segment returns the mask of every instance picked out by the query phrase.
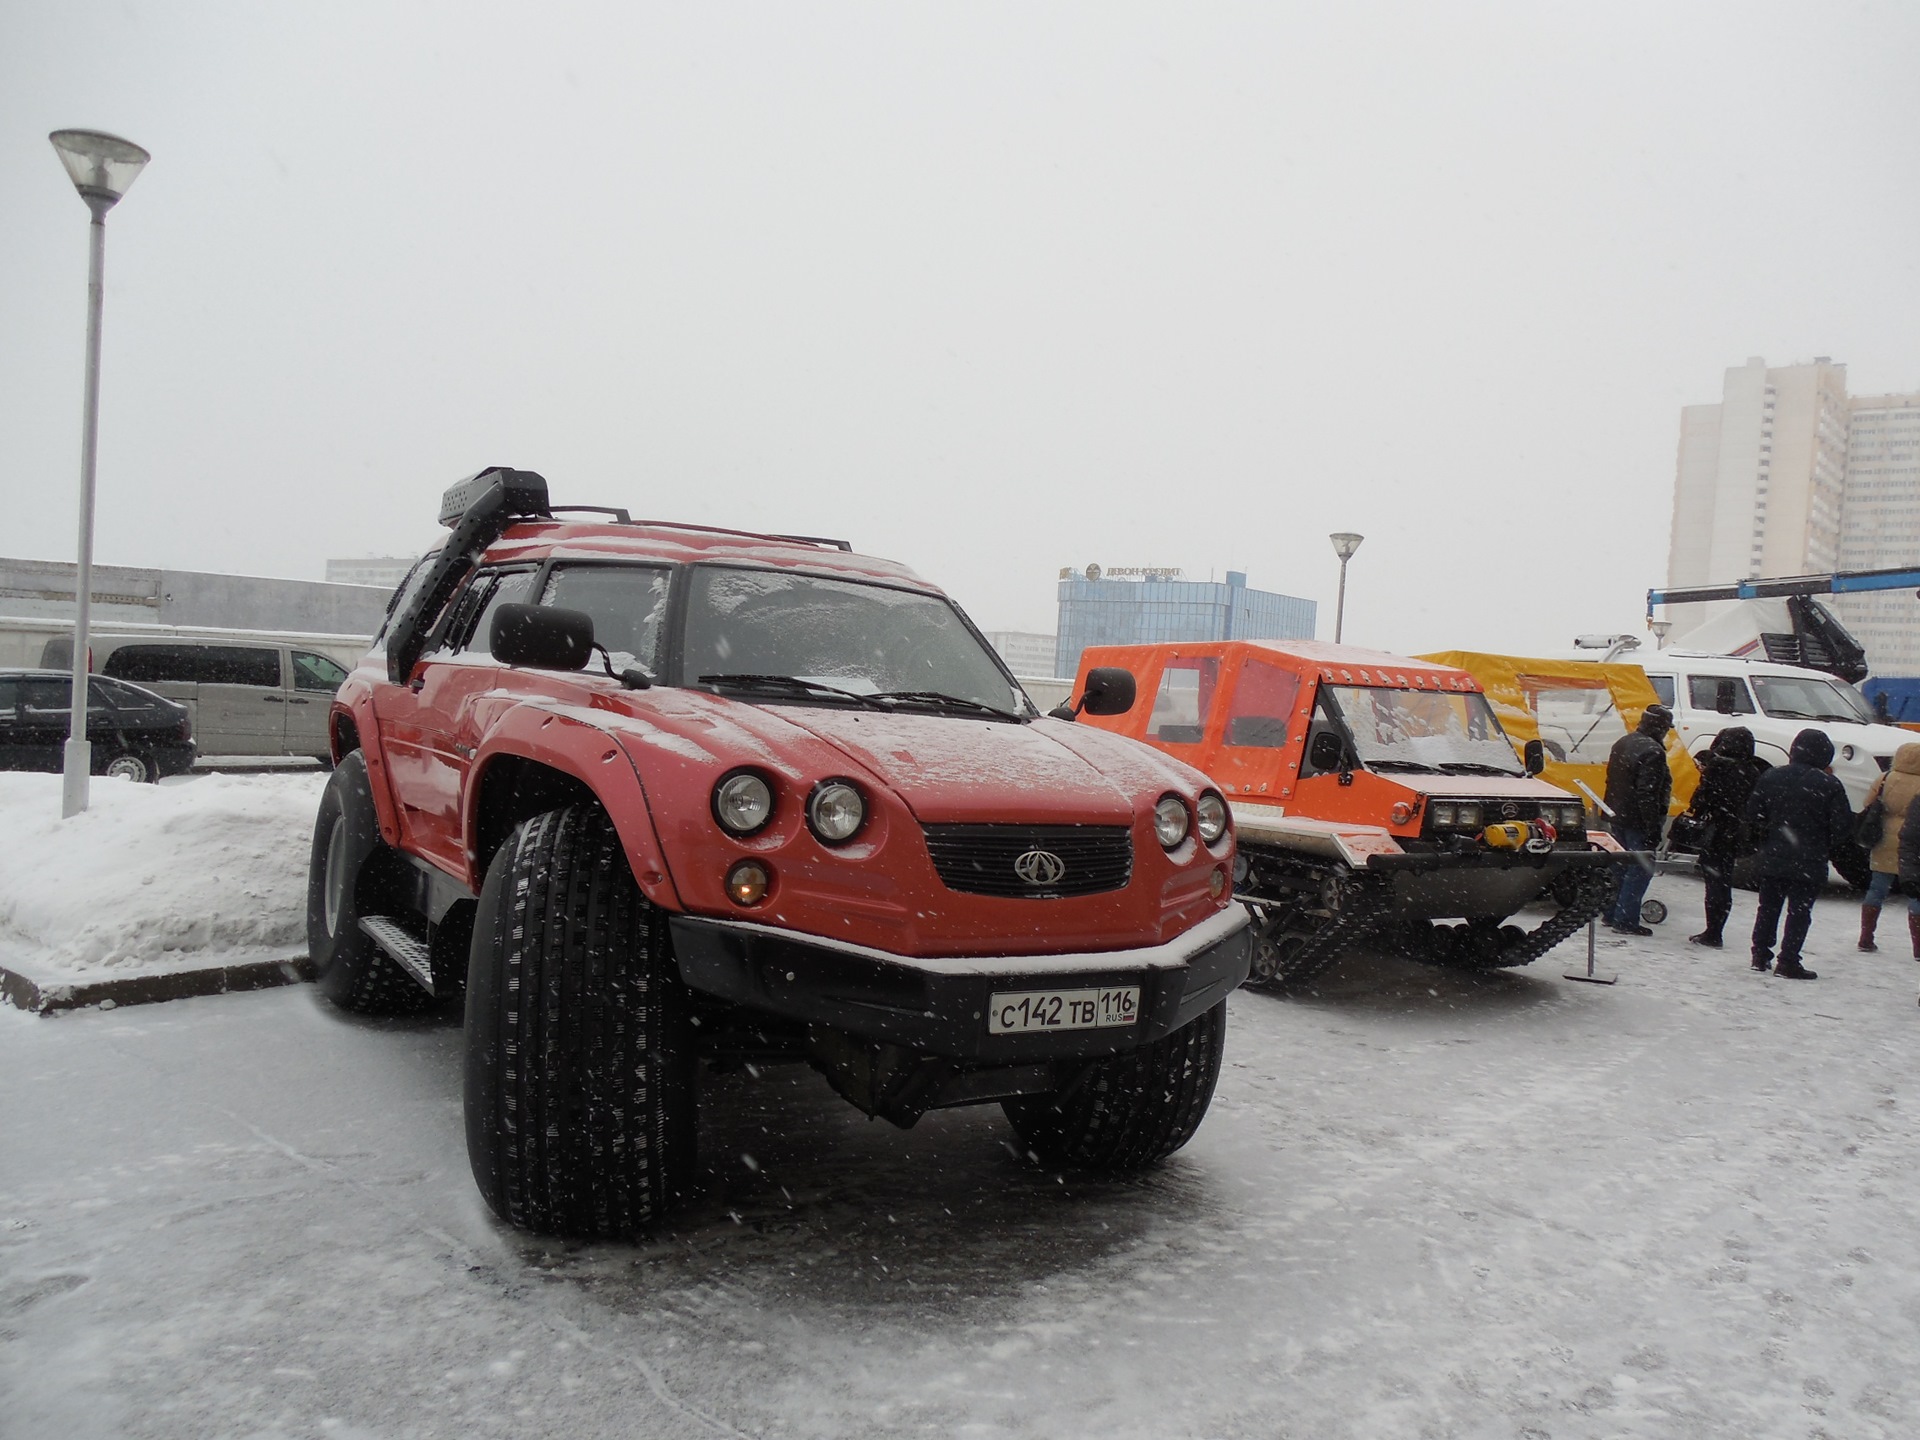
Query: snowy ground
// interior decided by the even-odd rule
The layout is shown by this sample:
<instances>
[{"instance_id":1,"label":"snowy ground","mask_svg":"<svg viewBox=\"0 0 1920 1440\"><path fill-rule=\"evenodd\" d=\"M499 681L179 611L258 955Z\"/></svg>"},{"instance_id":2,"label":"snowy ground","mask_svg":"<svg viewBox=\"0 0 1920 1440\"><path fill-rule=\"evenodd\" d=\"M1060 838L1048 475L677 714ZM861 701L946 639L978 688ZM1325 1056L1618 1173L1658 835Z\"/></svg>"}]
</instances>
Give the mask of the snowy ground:
<instances>
[{"instance_id":1,"label":"snowy ground","mask_svg":"<svg viewBox=\"0 0 1920 1440\"><path fill-rule=\"evenodd\" d=\"M91 980L304 951L306 878L313 819L327 776L312 768L302 772L258 775L196 774L147 785L95 776L87 810L70 820L61 819L61 776L0 771L0 835L5 835L5 859L0 864L0 964L18 964L39 979Z\"/></svg>"},{"instance_id":2,"label":"snowy ground","mask_svg":"<svg viewBox=\"0 0 1920 1440\"><path fill-rule=\"evenodd\" d=\"M1420 1437L1908 1437L1920 1429L1918 984L1898 923L1874 957L1852 951L1856 907L1837 892L1818 907L1809 984L1751 975L1742 953L1689 950L1698 886L1662 877L1674 915L1650 942L1602 941L1613 989L1565 983L1578 941L1518 973L1466 979L1375 956L1352 957L1310 998L1233 997L1228 1068L1197 1140L1156 1174L1114 1181L1038 1172L1011 1155L997 1110L946 1112L905 1134L859 1116L804 1070L711 1079L703 1128L712 1190L654 1245L564 1246L504 1230L485 1213L465 1169L455 1020L370 1023L332 1013L308 986L47 1019L0 1015L0 1435L347 1440L483 1436Z\"/></svg>"}]
</instances>

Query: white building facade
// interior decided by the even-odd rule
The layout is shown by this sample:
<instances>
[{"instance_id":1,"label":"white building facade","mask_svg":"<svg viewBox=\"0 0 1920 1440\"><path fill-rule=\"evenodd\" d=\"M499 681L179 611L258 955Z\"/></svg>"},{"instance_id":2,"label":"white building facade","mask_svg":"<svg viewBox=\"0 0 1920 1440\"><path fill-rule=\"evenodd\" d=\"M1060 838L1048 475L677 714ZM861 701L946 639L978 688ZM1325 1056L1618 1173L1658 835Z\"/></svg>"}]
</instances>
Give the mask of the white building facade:
<instances>
[{"instance_id":1,"label":"white building facade","mask_svg":"<svg viewBox=\"0 0 1920 1440\"><path fill-rule=\"evenodd\" d=\"M1920 394L1848 397L1845 366L1822 356L1807 364L1772 367L1756 356L1726 372L1720 403L1682 409L1667 578L1668 586L1718 584L1741 580L1920 564ZM1909 590L1824 599L1866 647L1874 674L1920 676L1920 603ZM1716 606L1670 606L1676 638L1710 615Z\"/></svg>"}]
</instances>

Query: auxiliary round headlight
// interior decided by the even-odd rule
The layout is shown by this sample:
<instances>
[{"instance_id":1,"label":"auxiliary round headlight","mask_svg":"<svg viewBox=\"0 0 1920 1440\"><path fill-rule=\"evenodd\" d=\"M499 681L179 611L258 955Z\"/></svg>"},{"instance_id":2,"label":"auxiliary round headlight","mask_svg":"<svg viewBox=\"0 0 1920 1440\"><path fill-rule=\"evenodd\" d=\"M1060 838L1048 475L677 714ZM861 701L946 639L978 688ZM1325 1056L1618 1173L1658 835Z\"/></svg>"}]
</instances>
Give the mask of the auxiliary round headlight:
<instances>
[{"instance_id":1,"label":"auxiliary round headlight","mask_svg":"<svg viewBox=\"0 0 1920 1440\"><path fill-rule=\"evenodd\" d=\"M715 818L722 827L734 835L749 835L763 828L771 818L773 810L773 797L770 787L762 777L751 772L739 771L725 777L718 783L713 794L712 807Z\"/></svg>"},{"instance_id":2,"label":"auxiliary round headlight","mask_svg":"<svg viewBox=\"0 0 1920 1440\"><path fill-rule=\"evenodd\" d=\"M1856 750L1854 746L1850 744L1842 747L1841 752L1842 759L1850 762L1854 760L1856 755Z\"/></svg>"},{"instance_id":3,"label":"auxiliary round headlight","mask_svg":"<svg viewBox=\"0 0 1920 1440\"><path fill-rule=\"evenodd\" d=\"M1229 820L1228 808L1223 798L1211 790L1201 795L1196 805L1195 822L1199 837L1209 845L1217 843L1227 831Z\"/></svg>"},{"instance_id":4,"label":"auxiliary round headlight","mask_svg":"<svg viewBox=\"0 0 1920 1440\"><path fill-rule=\"evenodd\" d=\"M809 801L807 813L810 826L821 841L830 844L844 843L858 832L864 821L864 802L858 788L845 781L829 779L815 788Z\"/></svg>"},{"instance_id":5,"label":"auxiliary round headlight","mask_svg":"<svg viewBox=\"0 0 1920 1440\"><path fill-rule=\"evenodd\" d=\"M748 907L758 904L765 896L770 884L770 873L764 865L755 860L743 860L735 864L727 873L725 887L730 899L739 906Z\"/></svg>"},{"instance_id":6,"label":"auxiliary round headlight","mask_svg":"<svg viewBox=\"0 0 1920 1440\"><path fill-rule=\"evenodd\" d=\"M1157 838L1164 848L1171 849L1179 845L1186 837L1189 824L1189 817L1185 804L1179 797L1170 794L1163 797L1157 802L1154 813L1155 832Z\"/></svg>"}]
</instances>

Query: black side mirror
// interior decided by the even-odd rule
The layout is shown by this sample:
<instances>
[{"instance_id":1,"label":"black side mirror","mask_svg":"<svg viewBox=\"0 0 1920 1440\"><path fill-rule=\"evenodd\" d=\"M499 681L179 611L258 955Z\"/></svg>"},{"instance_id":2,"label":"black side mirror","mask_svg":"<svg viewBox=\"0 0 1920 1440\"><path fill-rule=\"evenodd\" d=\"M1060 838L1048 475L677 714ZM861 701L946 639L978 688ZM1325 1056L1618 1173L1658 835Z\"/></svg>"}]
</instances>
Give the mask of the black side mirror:
<instances>
[{"instance_id":1,"label":"black side mirror","mask_svg":"<svg viewBox=\"0 0 1920 1440\"><path fill-rule=\"evenodd\" d=\"M1080 701L1066 703L1048 712L1051 718L1074 720L1081 713L1096 715L1117 715L1126 713L1132 708L1136 694L1136 683L1132 673L1121 667L1096 667L1089 671Z\"/></svg>"},{"instance_id":2,"label":"black side mirror","mask_svg":"<svg viewBox=\"0 0 1920 1440\"><path fill-rule=\"evenodd\" d=\"M1524 742L1523 751L1523 762L1526 773L1530 776L1538 776L1544 771L1546 764L1546 753L1544 743L1538 738Z\"/></svg>"},{"instance_id":3,"label":"black side mirror","mask_svg":"<svg viewBox=\"0 0 1920 1440\"><path fill-rule=\"evenodd\" d=\"M490 626L490 649L494 658L508 665L557 670L581 670L591 659L594 643L592 618L584 612L523 604L502 604L496 611Z\"/></svg>"},{"instance_id":4,"label":"black side mirror","mask_svg":"<svg viewBox=\"0 0 1920 1440\"><path fill-rule=\"evenodd\" d=\"M1308 757L1311 768L1320 773L1342 769L1345 756L1345 746L1342 737L1333 730L1320 730L1313 738Z\"/></svg>"}]
</instances>

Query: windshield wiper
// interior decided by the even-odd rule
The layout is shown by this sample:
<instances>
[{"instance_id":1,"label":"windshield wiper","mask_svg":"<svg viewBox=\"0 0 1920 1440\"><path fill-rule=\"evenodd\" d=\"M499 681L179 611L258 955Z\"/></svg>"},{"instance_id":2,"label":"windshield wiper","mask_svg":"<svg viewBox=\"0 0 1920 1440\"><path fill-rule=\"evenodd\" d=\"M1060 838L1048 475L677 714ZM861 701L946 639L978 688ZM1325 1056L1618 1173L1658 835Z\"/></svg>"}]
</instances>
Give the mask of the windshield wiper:
<instances>
[{"instance_id":1,"label":"windshield wiper","mask_svg":"<svg viewBox=\"0 0 1920 1440\"><path fill-rule=\"evenodd\" d=\"M1511 778L1524 774L1524 771L1507 769L1482 762L1440 762L1438 767L1442 772L1452 774L1470 774L1503 776Z\"/></svg>"},{"instance_id":2,"label":"windshield wiper","mask_svg":"<svg viewBox=\"0 0 1920 1440\"><path fill-rule=\"evenodd\" d=\"M935 691L892 691L875 693L869 698L882 702L897 702L922 705L940 709L957 709L970 714L978 714L1009 721L1018 722L1021 718L1016 714L975 700Z\"/></svg>"},{"instance_id":3,"label":"windshield wiper","mask_svg":"<svg viewBox=\"0 0 1920 1440\"><path fill-rule=\"evenodd\" d=\"M1427 773L1436 773L1436 767L1427 763L1400 759L1368 759L1363 762L1367 769L1376 771L1385 770Z\"/></svg>"},{"instance_id":4,"label":"windshield wiper","mask_svg":"<svg viewBox=\"0 0 1920 1440\"><path fill-rule=\"evenodd\" d=\"M792 675L741 673L702 674L698 679L701 684L800 696L826 696L850 701L868 708L886 710L886 706L875 703L874 697Z\"/></svg>"}]
</instances>

